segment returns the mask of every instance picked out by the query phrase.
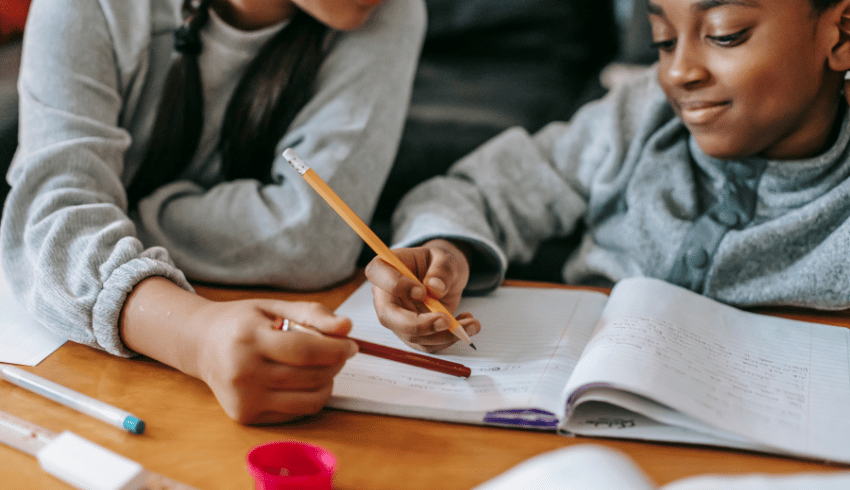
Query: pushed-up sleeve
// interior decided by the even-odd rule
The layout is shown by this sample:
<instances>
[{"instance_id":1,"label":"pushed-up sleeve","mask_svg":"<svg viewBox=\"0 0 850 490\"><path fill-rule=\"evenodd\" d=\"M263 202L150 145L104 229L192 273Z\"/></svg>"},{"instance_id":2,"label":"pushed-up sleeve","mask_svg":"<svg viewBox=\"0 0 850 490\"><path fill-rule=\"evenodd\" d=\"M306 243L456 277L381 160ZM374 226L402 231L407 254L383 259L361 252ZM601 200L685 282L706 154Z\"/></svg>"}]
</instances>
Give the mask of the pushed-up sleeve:
<instances>
[{"instance_id":1,"label":"pushed-up sleeve","mask_svg":"<svg viewBox=\"0 0 850 490\"><path fill-rule=\"evenodd\" d=\"M135 235L135 226L126 213L126 196L120 177L123 167L123 155L130 142L129 134L117 125L122 106L119 60L115 48L115 40L104 12L94 0L45 0L33 3L26 28L19 83L20 105L19 147L8 177L12 188L4 207L2 223L2 257L4 274L19 300L40 324L70 340L126 356L134 354L123 345L117 329L120 312L127 295L138 282L152 275L164 276L187 289L191 288L163 248L145 248Z\"/></svg>"},{"instance_id":2,"label":"pushed-up sleeve","mask_svg":"<svg viewBox=\"0 0 850 490\"><path fill-rule=\"evenodd\" d=\"M266 185L247 179L220 183L208 189L184 180L164 186L139 203L141 225L150 242L167 248L176 264L192 279L232 284L261 284L300 289L317 289L343 280L353 274L363 242L282 157L283 150L291 146L365 222L369 222L396 153L411 94L413 78L425 28L425 12L422 0L387 0L361 30L340 34L320 69L316 93L298 115L278 146L273 171L274 183Z\"/></svg>"}]
</instances>

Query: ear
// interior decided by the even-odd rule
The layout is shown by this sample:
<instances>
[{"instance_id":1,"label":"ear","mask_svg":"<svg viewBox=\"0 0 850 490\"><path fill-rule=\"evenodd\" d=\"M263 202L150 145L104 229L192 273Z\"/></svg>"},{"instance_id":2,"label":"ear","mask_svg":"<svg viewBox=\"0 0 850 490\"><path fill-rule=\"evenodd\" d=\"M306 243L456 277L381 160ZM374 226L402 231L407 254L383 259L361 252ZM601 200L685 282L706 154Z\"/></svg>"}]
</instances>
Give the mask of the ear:
<instances>
[{"instance_id":1,"label":"ear","mask_svg":"<svg viewBox=\"0 0 850 490\"><path fill-rule=\"evenodd\" d=\"M831 69L838 72L844 72L850 70L850 0L843 0L833 7L825 14L828 18L828 27L831 32L832 49L828 56L828 64Z\"/></svg>"}]
</instances>

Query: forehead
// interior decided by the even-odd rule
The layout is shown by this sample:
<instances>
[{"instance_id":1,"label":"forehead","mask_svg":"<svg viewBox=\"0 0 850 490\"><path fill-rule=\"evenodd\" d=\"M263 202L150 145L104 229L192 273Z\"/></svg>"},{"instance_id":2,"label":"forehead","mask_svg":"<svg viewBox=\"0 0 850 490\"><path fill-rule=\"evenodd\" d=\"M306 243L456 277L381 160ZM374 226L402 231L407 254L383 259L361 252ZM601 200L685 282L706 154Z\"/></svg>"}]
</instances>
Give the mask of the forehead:
<instances>
[{"instance_id":1,"label":"forehead","mask_svg":"<svg viewBox=\"0 0 850 490\"><path fill-rule=\"evenodd\" d=\"M660 17L672 20L677 17L683 19L688 17L695 19L710 15L716 12L738 12L773 18L781 18L788 22L795 22L799 20L812 20L818 16L812 14L816 11L812 0L647 0L647 11L650 17Z\"/></svg>"},{"instance_id":2,"label":"forehead","mask_svg":"<svg viewBox=\"0 0 850 490\"><path fill-rule=\"evenodd\" d=\"M775 9L791 7L792 5L803 6L810 6L810 0L696 0L647 0L647 10L650 15L664 15L667 10L673 8L687 8L691 13L696 14L707 12L716 9L727 7L734 7L746 9L759 10Z\"/></svg>"}]
</instances>

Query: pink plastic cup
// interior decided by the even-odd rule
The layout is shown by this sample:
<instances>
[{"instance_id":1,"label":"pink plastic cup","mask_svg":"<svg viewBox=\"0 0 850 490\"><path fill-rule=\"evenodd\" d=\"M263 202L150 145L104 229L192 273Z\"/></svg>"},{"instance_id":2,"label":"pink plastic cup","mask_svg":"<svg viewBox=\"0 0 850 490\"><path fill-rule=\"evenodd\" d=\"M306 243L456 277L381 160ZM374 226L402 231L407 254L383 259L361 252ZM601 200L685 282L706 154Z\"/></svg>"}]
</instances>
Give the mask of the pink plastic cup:
<instances>
[{"instance_id":1,"label":"pink plastic cup","mask_svg":"<svg viewBox=\"0 0 850 490\"><path fill-rule=\"evenodd\" d=\"M248 469L255 481L255 490L332 490L332 479L337 463L336 457L330 452L323 448L304 443L293 441L275 441L255 447L247 455Z\"/></svg>"}]
</instances>

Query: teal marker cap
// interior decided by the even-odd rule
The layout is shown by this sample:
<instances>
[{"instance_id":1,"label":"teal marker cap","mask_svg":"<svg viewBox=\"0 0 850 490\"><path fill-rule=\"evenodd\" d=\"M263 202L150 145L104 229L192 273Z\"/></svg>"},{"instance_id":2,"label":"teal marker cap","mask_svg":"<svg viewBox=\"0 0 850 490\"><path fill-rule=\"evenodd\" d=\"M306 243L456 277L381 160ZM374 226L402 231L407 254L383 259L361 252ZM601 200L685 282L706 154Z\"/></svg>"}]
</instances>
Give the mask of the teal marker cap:
<instances>
[{"instance_id":1,"label":"teal marker cap","mask_svg":"<svg viewBox=\"0 0 850 490\"><path fill-rule=\"evenodd\" d=\"M134 416L127 416L123 423L123 427L132 433L137 434L142 434L145 429L145 422Z\"/></svg>"}]
</instances>

